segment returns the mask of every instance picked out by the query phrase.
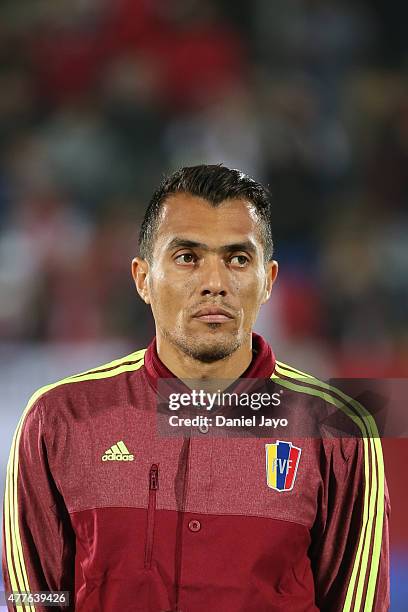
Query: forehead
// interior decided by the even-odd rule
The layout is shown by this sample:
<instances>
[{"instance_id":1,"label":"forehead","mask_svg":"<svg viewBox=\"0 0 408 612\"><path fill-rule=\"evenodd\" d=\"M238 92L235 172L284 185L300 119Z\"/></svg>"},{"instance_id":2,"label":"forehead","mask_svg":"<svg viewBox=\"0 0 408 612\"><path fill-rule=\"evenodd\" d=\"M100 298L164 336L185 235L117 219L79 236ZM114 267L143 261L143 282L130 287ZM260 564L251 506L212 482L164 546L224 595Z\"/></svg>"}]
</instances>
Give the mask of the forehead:
<instances>
[{"instance_id":1,"label":"forehead","mask_svg":"<svg viewBox=\"0 0 408 612\"><path fill-rule=\"evenodd\" d=\"M250 239L261 246L261 240L259 230L259 219L255 208L253 204L241 198L225 200L215 207L203 198L184 193L180 193L168 197L163 204L158 228L156 241L163 245L169 241L175 236L199 241L211 246L218 246L222 244Z\"/></svg>"}]
</instances>

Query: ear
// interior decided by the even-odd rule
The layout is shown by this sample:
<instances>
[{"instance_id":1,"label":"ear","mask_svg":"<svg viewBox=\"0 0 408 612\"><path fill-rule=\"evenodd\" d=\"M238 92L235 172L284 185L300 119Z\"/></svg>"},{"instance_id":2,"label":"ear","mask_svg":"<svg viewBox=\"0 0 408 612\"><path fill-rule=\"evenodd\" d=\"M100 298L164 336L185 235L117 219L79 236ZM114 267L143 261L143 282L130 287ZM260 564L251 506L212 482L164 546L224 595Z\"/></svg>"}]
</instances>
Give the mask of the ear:
<instances>
[{"instance_id":1,"label":"ear","mask_svg":"<svg viewBox=\"0 0 408 612\"><path fill-rule=\"evenodd\" d=\"M139 257L135 257L132 261L131 268L132 274L135 284L137 291L142 299L146 304L150 304L150 295L148 283L149 264L146 260Z\"/></svg>"},{"instance_id":2,"label":"ear","mask_svg":"<svg viewBox=\"0 0 408 612\"><path fill-rule=\"evenodd\" d=\"M272 260L267 263L266 268L266 273L264 295L261 304L266 303L269 299L272 291L272 287L277 277L278 273L278 261Z\"/></svg>"}]
</instances>

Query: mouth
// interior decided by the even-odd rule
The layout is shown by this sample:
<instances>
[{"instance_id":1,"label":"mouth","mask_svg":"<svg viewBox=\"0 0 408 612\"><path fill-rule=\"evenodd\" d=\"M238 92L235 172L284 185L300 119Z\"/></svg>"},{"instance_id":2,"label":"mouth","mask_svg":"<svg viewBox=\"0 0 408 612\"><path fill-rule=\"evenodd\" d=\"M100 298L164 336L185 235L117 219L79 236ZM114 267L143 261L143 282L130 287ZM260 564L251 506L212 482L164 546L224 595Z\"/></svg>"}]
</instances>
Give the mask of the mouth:
<instances>
[{"instance_id":1,"label":"mouth","mask_svg":"<svg viewBox=\"0 0 408 612\"><path fill-rule=\"evenodd\" d=\"M223 308L217 307L205 307L197 311L193 316L193 318L201 321L207 323L223 323L228 322L234 319L234 316L227 310Z\"/></svg>"}]
</instances>

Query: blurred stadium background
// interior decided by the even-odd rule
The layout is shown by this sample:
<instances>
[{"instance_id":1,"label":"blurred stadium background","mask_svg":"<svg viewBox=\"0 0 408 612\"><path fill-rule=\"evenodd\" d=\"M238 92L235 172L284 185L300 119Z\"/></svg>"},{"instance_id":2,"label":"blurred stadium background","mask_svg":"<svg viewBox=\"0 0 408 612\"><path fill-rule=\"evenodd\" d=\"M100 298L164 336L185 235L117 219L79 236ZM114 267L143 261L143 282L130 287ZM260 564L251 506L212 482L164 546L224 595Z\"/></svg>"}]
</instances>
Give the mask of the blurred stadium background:
<instances>
[{"instance_id":1,"label":"blurred stadium background","mask_svg":"<svg viewBox=\"0 0 408 612\"><path fill-rule=\"evenodd\" d=\"M41 385L145 346L153 335L153 323L148 310L137 297L130 278L130 258L136 254L138 229L148 198L164 172L195 163L220 163L241 169L269 185L274 199L273 226L281 275L269 305L262 310L257 329L269 339L280 357L321 376L406 377L408 368L408 69L407 3L353 0L122 0L45 0L12 2L3 0L0 9L0 332L1 431L0 467L3 480L12 432L30 393ZM392 507L392 611L406 610L408 605L408 493L402 478L408 455L406 440L385 440L384 447Z\"/></svg>"}]
</instances>

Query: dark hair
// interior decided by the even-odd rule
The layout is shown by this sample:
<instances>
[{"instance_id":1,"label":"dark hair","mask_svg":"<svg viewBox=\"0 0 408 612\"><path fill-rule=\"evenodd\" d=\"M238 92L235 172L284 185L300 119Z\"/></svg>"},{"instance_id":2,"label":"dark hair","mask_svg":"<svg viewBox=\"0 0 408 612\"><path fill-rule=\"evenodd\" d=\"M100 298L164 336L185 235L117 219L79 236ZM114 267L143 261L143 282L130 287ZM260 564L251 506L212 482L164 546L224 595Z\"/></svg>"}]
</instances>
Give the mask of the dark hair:
<instances>
[{"instance_id":1,"label":"dark hair","mask_svg":"<svg viewBox=\"0 0 408 612\"><path fill-rule=\"evenodd\" d=\"M158 188L154 192L144 216L139 237L139 243L140 253L143 258L150 260L152 256L155 235L159 222L162 204L168 196L178 193L186 193L206 199L212 206L216 207L226 199L237 198L242 198L253 204L259 217L261 233L264 245L265 261L271 260L273 253L273 244L271 228L271 209L268 190L247 175L235 169L230 169L220 164L216 165L201 165L189 167L184 167L165 177Z\"/></svg>"}]
</instances>

